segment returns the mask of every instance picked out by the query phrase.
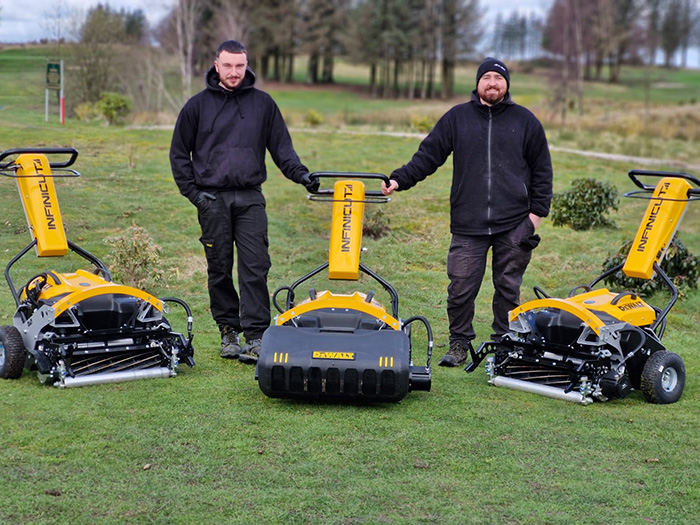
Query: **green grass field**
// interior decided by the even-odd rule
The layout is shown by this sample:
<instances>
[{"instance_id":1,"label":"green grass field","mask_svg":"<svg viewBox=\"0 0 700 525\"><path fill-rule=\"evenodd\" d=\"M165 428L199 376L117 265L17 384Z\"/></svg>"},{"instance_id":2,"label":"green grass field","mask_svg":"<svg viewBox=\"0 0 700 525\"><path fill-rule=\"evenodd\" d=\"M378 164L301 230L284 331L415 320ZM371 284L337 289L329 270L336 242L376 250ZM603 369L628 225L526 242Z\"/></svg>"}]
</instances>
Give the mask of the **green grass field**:
<instances>
[{"instance_id":1,"label":"green grass field","mask_svg":"<svg viewBox=\"0 0 700 525\"><path fill-rule=\"evenodd\" d=\"M28 371L18 380L0 381L0 523L174 523L434 523L517 524L626 523L693 524L700 515L700 346L695 336L700 325L700 291L687 291L669 316L665 344L684 358L688 380L680 402L663 406L649 405L637 391L623 399L584 407L524 393L490 387L482 367L473 374L435 366L432 392L412 392L399 404L310 403L266 398L257 388L253 367L218 358L219 335L208 311L205 265L195 210L177 191L167 162L171 130L108 127L69 119L65 126L43 120L42 68L30 73L8 66L18 58L0 51L0 117L0 150L33 146L73 146L81 152L75 167L83 177L56 182L68 238L106 260L109 254L103 239L135 224L145 228L163 250L168 286L153 293L178 296L191 304L195 318L196 368L182 367L176 378L60 390L42 384ZM365 239L364 263L395 286L401 298L400 316L425 315L435 331L436 359L447 349L445 258L449 241L448 225L450 170L448 165L413 190L398 194L380 209L392 232L379 240ZM543 223L540 232L543 240L524 279L523 300L532 299L535 284L557 297L599 275L603 260L635 233L644 203L625 198L613 217L619 228L580 232ZM266 191L272 266L269 289L287 285L326 260L331 210L327 204L308 202L304 188L284 179L270 162ZM371 134L382 127L380 114L415 105L417 111L432 111L416 103L381 101L373 108L375 122L353 129L367 134L346 134L343 129L294 127L293 138L299 154L311 170L372 171L387 173L409 160L420 139ZM554 151L555 191L565 191L575 178L592 176L615 184L620 193L634 189L626 171L643 167ZM0 253L5 263L31 241L13 179L0 178ZM346 104L349 112L371 103L358 95L286 90L274 91L284 115L302 114L322 100L328 116ZM678 152L672 154L659 147L654 156L669 161L658 169L676 169L679 161L700 163L697 144L673 137L658 142ZM700 205L691 204L679 232L692 253L700 254ZM491 288L487 277L477 303L477 337L489 338ZM40 259L27 255L19 276L72 267L76 260ZM15 305L6 286L0 289L0 324L11 324ZM367 290L375 286L363 277L356 283L329 283L320 276L308 286ZM552 126L552 146L581 146L575 133ZM416 330L413 356L422 360L426 338ZM618 153L638 142L616 134ZM699 90L700 75L685 75L689 89ZM622 86L618 95L625 100L634 86ZM664 304L664 296L649 301Z\"/></svg>"}]
</instances>

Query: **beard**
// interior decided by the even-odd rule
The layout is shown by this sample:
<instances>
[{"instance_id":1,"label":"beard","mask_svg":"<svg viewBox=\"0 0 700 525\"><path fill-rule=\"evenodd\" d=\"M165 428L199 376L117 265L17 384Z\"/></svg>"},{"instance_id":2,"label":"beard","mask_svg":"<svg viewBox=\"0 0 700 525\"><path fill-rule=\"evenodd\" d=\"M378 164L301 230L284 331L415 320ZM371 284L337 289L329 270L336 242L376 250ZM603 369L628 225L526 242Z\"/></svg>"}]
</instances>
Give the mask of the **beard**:
<instances>
[{"instance_id":1,"label":"beard","mask_svg":"<svg viewBox=\"0 0 700 525\"><path fill-rule=\"evenodd\" d=\"M502 91L498 89L486 89L483 93L479 93L480 98L487 103L492 105L497 103L501 101L505 97L506 91Z\"/></svg>"},{"instance_id":2,"label":"beard","mask_svg":"<svg viewBox=\"0 0 700 525\"><path fill-rule=\"evenodd\" d=\"M230 90L236 89L240 86L242 82L242 78L227 78L225 79L220 79L220 83L226 88Z\"/></svg>"}]
</instances>

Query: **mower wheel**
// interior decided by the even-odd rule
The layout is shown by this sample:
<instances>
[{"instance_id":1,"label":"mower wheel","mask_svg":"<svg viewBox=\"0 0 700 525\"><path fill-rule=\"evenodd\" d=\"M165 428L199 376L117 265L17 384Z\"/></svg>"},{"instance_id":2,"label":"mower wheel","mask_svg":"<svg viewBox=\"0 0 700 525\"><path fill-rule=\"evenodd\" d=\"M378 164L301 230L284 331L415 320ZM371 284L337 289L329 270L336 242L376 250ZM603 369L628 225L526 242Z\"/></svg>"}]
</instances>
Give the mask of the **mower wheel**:
<instances>
[{"instance_id":1,"label":"mower wheel","mask_svg":"<svg viewBox=\"0 0 700 525\"><path fill-rule=\"evenodd\" d=\"M18 330L13 326L0 326L0 378L5 379L16 379L20 377L24 367L26 356L26 350L21 336Z\"/></svg>"},{"instance_id":2,"label":"mower wheel","mask_svg":"<svg viewBox=\"0 0 700 525\"><path fill-rule=\"evenodd\" d=\"M684 388L686 373L684 364L680 356L672 352L661 350L651 354L644 367L641 379L641 391L648 402L658 404L670 404L679 400Z\"/></svg>"}]
</instances>

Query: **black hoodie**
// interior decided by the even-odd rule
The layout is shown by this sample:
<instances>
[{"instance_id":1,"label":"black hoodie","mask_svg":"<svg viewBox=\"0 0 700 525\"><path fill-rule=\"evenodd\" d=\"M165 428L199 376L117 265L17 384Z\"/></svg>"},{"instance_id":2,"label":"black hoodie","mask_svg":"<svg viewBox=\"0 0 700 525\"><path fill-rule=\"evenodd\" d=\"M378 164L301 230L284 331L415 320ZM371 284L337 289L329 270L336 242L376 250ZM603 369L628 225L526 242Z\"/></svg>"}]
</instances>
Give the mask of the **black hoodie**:
<instances>
[{"instance_id":1,"label":"black hoodie","mask_svg":"<svg viewBox=\"0 0 700 525\"><path fill-rule=\"evenodd\" d=\"M286 177L298 183L309 170L301 163L294 149L288 130L277 105L268 94L254 87L255 75L249 67L240 86L231 92L219 86L219 76L213 66L205 75L206 88L188 100L178 117L171 143L170 160L174 178L182 194L193 202L200 191L230 190L252 188L258 189L266 179L265 150L269 151L274 162Z\"/></svg>"},{"instance_id":2,"label":"black hoodie","mask_svg":"<svg viewBox=\"0 0 700 525\"><path fill-rule=\"evenodd\" d=\"M470 101L453 107L438 122L422 143L410 162L392 173L391 178L398 182L400 190L407 190L437 170L453 154L453 175L450 198L451 208L451 233L463 235L490 235L510 230L524 220L530 212L541 217L547 216L550 208L553 172L545 133L541 124L529 110L514 103L508 93L502 102L492 106L482 104L475 90Z\"/></svg>"}]
</instances>

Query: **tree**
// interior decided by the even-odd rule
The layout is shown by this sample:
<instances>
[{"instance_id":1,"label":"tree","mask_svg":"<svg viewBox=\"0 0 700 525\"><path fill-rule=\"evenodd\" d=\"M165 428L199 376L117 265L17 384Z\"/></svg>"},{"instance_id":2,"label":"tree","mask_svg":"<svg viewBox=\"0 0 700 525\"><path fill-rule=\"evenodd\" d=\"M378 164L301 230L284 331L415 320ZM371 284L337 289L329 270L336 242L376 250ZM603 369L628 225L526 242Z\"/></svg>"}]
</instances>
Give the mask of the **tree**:
<instances>
[{"instance_id":1,"label":"tree","mask_svg":"<svg viewBox=\"0 0 700 525\"><path fill-rule=\"evenodd\" d=\"M85 21L80 28L78 45L74 47L75 59L77 66L76 74L71 76L77 84L78 101L83 102L93 103L99 100L102 92L114 89L118 82L118 76L115 71L117 47L125 38L124 21L122 14L112 10L108 5L99 4L89 10Z\"/></svg>"},{"instance_id":2,"label":"tree","mask_svg":"<svg viewBox=\"0 0 700 525\"><path fill-rule=\"evenodd\" d=\"M652 67L655 63L656 55L659 45L659 41L661 29L661 17L663 9L668 0L645 0L647 27L647 31L646 35L647 45L648 64Z\"/></svg>"},{"instance_id":3,"label":"tree","mask_svg":"<svg viewBox=\"0 0 700 525\"><path fill-rule=\"evenodd\" d=\"M664 63L665 67L670 67L674 55L681 46L682 36L679 30L683 23L682 18L682 0L670 0L668 5L663 15L661 25L661 48L664 54Z\"/></svg>"},{"instance_id":4,"label":"tree","mask_svg":"<svg viewBox=\"0 0 700 525\"><path fill-rule=\"evenodd\" d=\"M459 57L472 53L475 49L475 43L481 39L482 33L479 21L482 15L478 0L443 0L443 12L441 30L442 67L441 92L442 98L450 98L454 95L455 69Z\"/></svg>"},{"instance_id":5,"label":"tree","mask_svg":"<svg viewBox=\"0 0 700 525\"><path fill-rule=\"evenodd\" d=\"M681 4L681 25L679 26L681 54L681 67L687 67L687 60L688 50L693 41L693 33L696 29L697 25L700 20L700 15L697 0L683 0Z\"/></svg>"},{"instance_id":6,"label":"tree","mask_svg":"<svg viewBox=\"0 0 700 525\"><path fill-rule=\"evenodd\" d=\"M177 38L176 43L180 65L183 102L189 99L192 93L192 81L194 65L195 37L198 19L202 8L201 0L177 0L174 13L174 18L175 30Z\"/></svg>"},{"instance_id":7,"label":"tree","mask_svg":"<svg viewBox=\"0 0 700 525\"><path fill-rule=\"evenodd\" d=\"M138 45L144 45L148 43L148 22L143 11L139 9L132 12L122 10L121 15L123 19L125 36L126 36L126 43Z\"/></svg>"}]
</instances>

